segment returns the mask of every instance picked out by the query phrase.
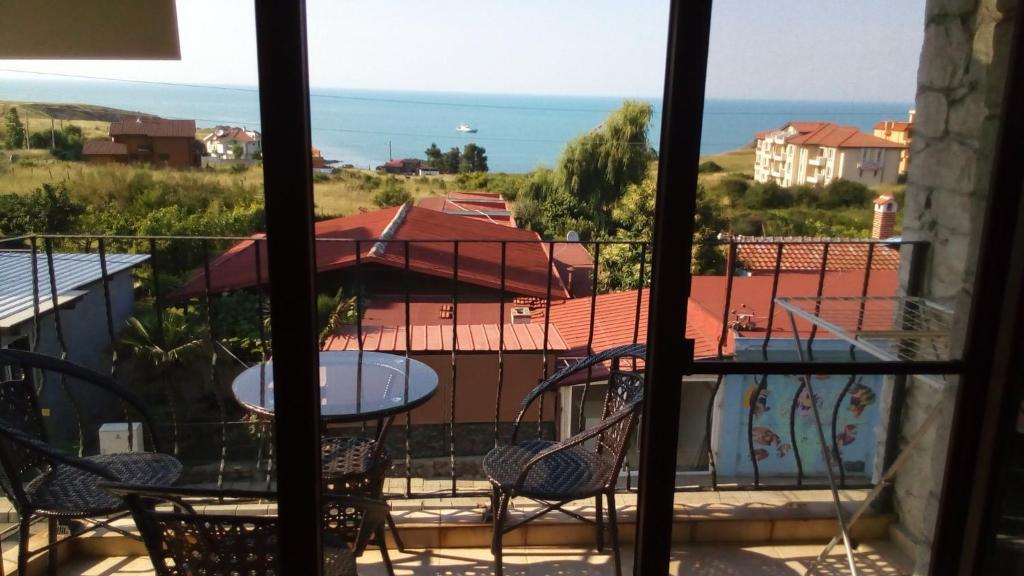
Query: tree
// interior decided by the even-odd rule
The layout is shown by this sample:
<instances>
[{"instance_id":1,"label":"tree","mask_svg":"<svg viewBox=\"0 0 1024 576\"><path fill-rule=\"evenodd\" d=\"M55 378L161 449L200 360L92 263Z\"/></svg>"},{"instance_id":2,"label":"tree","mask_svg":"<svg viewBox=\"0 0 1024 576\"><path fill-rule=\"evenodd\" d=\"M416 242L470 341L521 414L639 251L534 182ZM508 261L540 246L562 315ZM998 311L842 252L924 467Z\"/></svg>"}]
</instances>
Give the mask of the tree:
<instances>
[{"instance_id":1,"label":"tree","mask_svg":"<svg viewBox=\"0 0 1024 576\"><path fill-rule=\"evenodd\" d=\"M412 200L412 196L398 180L391 175L373 196L373 200L376 205L382 208L401 205Z\"/></svg>"},{"instance_id":2,"label":"tree","mask_svg":"<svg viewBox=\"0 0 1024 576\"><path fill-rule=\"evenodd\" d=\"M25 143L25 131L16 108L13 107L8 109L4 115L5 139L4 143L6 148L11 149L18 149L24 147Z\"/></svg>"},{"instance_id":3,"label":"tree","mask_svg":"<svg viewBox=\"0 0 1024 576\"><path fill-rule=\"evenodd\" d=\"M54 157L64 160L77 160L81 158L81 152L83 145L83 138L81 129L73 125L69 125L62 130L49 129L39 132L32 133L29 138L29 147L40 149L49 149Z\"/></svg>"},{"instance_id":4,"label":"tree","mask_svg":"<svg viewBox=\"0 0 1024 576\"><path fill-rule=\"evenodd\" d=\"M823 197L821 203L821 208L858 207L862 207L872 200L872 192L868 187L860 183L848 180L839 179L833 181L823 189Z\"/></svg>"},{"instance_id":5,"label":"tree","mask_svg":"<svg viewBox=\"0 0 1024 576\"><path fill-rule=\"evenodd\" d=\"M461 159L459 172L488 172L486 150L474 143L467 143L464 147Z\"/></svg>"},{"instance_id":6,"label":"tree","mask_svg":"<svg viewBox=\"0 0 1024 576\"><path fill-rule=\"evenodd\" d=\"M64 184L47 184L27 195L11 194L0 195L0 235L12 236L30 233L45 233L57 234L72 232L85 208L83 204L72 200Z\"/></svg>"},{"instance_id":7,"label":"tree","mask_svg":"<svg viewBox=\"0 0 1024 576\"><path fill-rule=\"evenodd\" d=\"M427 159L427 165L440 170L445 170L446 167L444 154L437 144L432 142L430 146L424 151Z\"/></svg>"},{"instance_id":8,"label":"tree","mask_svg":"<svg viewBox=\"0 0 1024 576\"><path fill-rule=\"evenodd\" d=\"M245 153L245 149L243 145L236 143L231 148L232 158L239 159L244 157Z\"/></svg>"},{"instance_id":9,"label":"tree","mask_svg":"<svg viewBox=\"0 0 1024 576\"><path fill-rule=\"evenodd\" d=\"M443 171L447 173L455 173L459 172L461 159L461 153L458 147L452 147L449 151L444 154L444 167Z\"/></svg>"},{"instance_id":10,"label":"tree","mask_svg":"<svg viewBox=\"0 0 1024 576\"><path fill-rule=\"evenodd\" d=\"M612 207L622 196L630 184L636 184L644 179L650 159L648 140L648 127L654 108L648 103L637 101L626 101L619 109L611 113L602 124L590 132L578 137L567 144L558 162L558 174L560 186L564 191L583 202L599 229L607 230L610 224Z\"/></svg>"}]
</instances>

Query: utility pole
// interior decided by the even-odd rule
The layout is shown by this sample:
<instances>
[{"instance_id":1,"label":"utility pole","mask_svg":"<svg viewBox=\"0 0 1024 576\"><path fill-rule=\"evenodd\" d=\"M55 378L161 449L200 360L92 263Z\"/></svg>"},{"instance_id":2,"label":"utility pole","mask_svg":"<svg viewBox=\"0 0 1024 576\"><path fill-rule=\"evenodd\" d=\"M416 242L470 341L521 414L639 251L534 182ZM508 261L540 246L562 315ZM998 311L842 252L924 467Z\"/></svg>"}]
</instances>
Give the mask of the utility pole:
<instances>
[{"instance_id":1,"label":"utility pole","mask_svg":"<svg viewBox=\"0 0 1024 576\"><path fill-rule=\"evenodd\" d=\"M388 141L389 155L389 161L393 160L392 153L392 145L390 140Z\"/></svg>"},{"instance_id":2,"label":"utility pole","mask_svg":"<svg viewBox=\"0 0 1024 576\"><path fill-rule=\"evenodd\" d=\"M56 148L55 141L55 122L53 118L51 118L51 149L55 149Z\"/></svg>"}]
</instances>

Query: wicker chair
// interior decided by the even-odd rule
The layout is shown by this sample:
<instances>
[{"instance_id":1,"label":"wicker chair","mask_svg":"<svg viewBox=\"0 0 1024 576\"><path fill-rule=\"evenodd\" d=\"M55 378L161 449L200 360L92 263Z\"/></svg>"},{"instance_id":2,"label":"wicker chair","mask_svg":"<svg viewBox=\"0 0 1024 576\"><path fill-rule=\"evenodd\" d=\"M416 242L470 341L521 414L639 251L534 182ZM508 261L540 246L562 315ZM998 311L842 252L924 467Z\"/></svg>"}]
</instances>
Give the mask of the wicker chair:
<instances>
[{"instance_id":1,"label":"wicker chair","mask_svg":"<svg viewBox=\"0 0 1024 576\"><path fill-rule=\"evenodd\" d=\"M124 499L145 542L157 576L189 576L203 574L236 574L250 576L268 576L284 574L279 559L278 520L277 516L204 513L197 512L185 499L201 499L222 504L226 501L252 500L271 501L276 499L276 493L265 492L194 489L160 489L142 486L103 484L104 488ZM357 574L355 558L362 554L371 534L377 532L383 524L386 505L383 501L351 496L325 496L323 506L323 559L325 576L353 576Z\"/></svg>"},{"instance_id":2,"label":"wicker chair","mask_svg":"<svg viewBox=\"0 0 1024 576\"><path fill-rule=\"evenodd\" d=\"M356 495L381 500L386 476L392 465L392 459L386 448L376 440L362 437L328 437L321 438L323 493L340 496ZM389 573L393 575L393 569L382 529L379 534L374 534L374 540L380 550ZM404 551L404 546L389 510L384 515L399 551Z\"/></svg>"},{"instance_id":3,"label":"wicker chair","mask_svg":"<svg viewBox=\"0 0 1024 576\"><path fill-rule=\"evenodd\" d=\"M604 526L601 497L607 498L609 527L617 573L621 576L621 562L614 494L617 480L631 432L644 396L644 378L642 373L620 371L621 358L642 359L646 350L644 345L637 344L613 348L563 368L532 390L524 400L516 419L510 444L493 449L483 459L483 469L492 485L492 502L490 510L494 526L492 546L497 576L502 574L502 538L504 534L556 509L582 521L593 522L596 526L597 549L604 551ZM572 374L595 367L608 361L612 363L601 421L598 425L559 442L537 439L516 441L516 436L525 413L531 404L545 392L554 391ZM509 500L514 497L526 497L542 504L541 510L511 524L507 519ZM563 508L568 502L595 497L596 517L593 521Z\"/></svg>"},{"instance_id":4,"label":"wicker chair","mask_svg":"<svg viewBox=\"0 0 1024 576\"><path fill-rule=\"evenodd\" d=\"M70 362L39 354L0 348L0 485L18 513L20 520L18 574L25 574L29 555L29 531L32 520L39 515L49 520L49 544L31 553L48 550L51 574L56 570L56 538L58 521L87 520L94 525L76 534L86 533L110 521L100 522L99 518L127 514L127 509L122 500L99 488L98 481L115 481L166 486L176 481L181 472L181 463L172 456L159 453L160 445L153 423L142 401L110 378ZM137 411L149 435L154 452L139 452L81 457L66 455L49 444L38 397L31 375L35 369L60 374L71 383L87 383L117 398ZM22 377L6 381L20 371Z\"/></svg>"}]
</instances>

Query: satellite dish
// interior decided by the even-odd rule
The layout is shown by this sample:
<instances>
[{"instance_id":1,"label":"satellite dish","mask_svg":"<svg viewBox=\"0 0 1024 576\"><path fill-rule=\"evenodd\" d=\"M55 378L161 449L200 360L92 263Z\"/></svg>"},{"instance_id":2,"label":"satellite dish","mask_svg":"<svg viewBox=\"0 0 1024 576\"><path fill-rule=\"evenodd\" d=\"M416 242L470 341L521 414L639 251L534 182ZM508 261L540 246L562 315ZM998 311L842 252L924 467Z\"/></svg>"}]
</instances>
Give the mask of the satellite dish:
<instances>
[{"instance_id":1,"label":"satellite dish","mask_svg":"<svg viewBox=\"0 0 1024 576\"><path fill-rule=\"evenodd\" d=\"M566 240L570 242L580 242L580 236L578 232L571 230L566 235Z\"/></svg>"}]
</instances>

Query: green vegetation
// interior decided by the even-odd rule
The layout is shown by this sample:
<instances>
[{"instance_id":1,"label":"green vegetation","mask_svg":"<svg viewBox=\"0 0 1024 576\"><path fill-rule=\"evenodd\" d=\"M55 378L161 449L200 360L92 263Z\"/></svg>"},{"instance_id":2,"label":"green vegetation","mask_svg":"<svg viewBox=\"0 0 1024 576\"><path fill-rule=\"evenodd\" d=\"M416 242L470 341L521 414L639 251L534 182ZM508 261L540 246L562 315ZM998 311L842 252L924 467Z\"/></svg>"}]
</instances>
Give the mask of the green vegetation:
<instances>
[{"instance_id":1,"label":"green vegetation","mask_svg":"<svg viewBox=\"0 0 1024 576\"><path fill-rule=\"evenodd\" d=\"M385 207L398 206L410 201L412 198L411 194L399 182L395 177L390 176L378 190L374 193L373 198L374 203L379 207Z\"/></svg>"},{"instance_id":2,"label":"green vegetation","mask_svg":"<svg viewBox=\"0 0 1024 576\"><path fill-rule=\"evenodd\" d=\"M21 122L17 109L12 107L6 110L3 116L4 142L5 147L9 149L19 149L25 146L25 130Z\"/></svg>"},{"instance_id":3,"label":"green vegetation","mask_svg":"<svg viewBox=\"0 0 1024 576\"><path fill-rule=\"evenodd\" d=\"M433 142L425 151L428 166L435 168L446 174L469 173L484 173L490 171L487 162L486 149L474 143L467 143L461 151L456 147L452 147L446 154Z\"/></svg>"}]
</instances>

